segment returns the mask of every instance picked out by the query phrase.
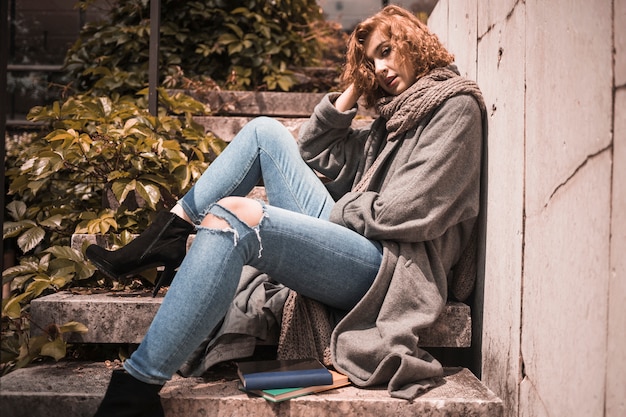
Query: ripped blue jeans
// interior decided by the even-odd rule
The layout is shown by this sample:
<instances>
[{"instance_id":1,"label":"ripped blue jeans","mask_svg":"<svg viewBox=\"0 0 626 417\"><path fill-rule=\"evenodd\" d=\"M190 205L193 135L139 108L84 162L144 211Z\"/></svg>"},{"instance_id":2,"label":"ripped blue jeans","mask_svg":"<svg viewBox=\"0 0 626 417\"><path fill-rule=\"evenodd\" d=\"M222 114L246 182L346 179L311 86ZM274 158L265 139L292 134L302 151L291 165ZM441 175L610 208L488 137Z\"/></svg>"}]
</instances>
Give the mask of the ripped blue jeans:
<instances>
[{"instance_id":1,"label":"ripped blue jeans","mask_svg":"<svg viewBox=\"0 0 626 417\"><path fill-rule=\"evenodd\" d=\"M334 202L319 178L302 160L293 136L283 125L270 118L258 118L246 125L225 150L209 167L192 188L179 202L193 222L198 224L209 214L226 221L229 227L217 229L198 226L195 239L140 346L124 364L126 370L137 379L154 384L165 384L221 320L234 297L244 265L249 265L269 274L273 279L302 294L338 309L347 310L353 307L371 286L382 261L382 249L380 244L344 227L329 222L328 217ZM263 204L263 215L258 225L251 227L218 203L226 196L244 196L263 178L269 204Z\"/></svg>"}]
</instances>

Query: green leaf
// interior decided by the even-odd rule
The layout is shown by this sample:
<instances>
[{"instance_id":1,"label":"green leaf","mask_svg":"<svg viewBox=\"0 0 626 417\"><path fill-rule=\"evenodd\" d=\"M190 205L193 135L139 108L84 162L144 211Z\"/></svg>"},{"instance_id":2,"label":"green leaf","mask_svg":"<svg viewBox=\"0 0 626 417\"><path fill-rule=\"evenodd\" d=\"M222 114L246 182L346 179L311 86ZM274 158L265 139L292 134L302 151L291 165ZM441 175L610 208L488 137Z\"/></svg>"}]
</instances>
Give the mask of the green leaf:
<instances>
[{"instance_id":1,"label":"green leaf","mask_svg":"<svg viewBox=\"0 0 626 417\"><path fill-rule=\"evenodd\" d=\"M7 303L3 307L3 311L2 313L10 318L15 319L20 318L21 312L21 307L20 303L24 300L28 299L33 296L30 292L26 292L19 295L9 299Z\"/></svg>"},{"instance_id":2,"label":"green leaf","mask_svg":"<svg viewBox=\"0 0 626 417\"><path fill-rule=\"evenodd\" d=\"M36 106L32 108L31 108L27 116L27 120L32 121L48 121L49 119L47 108L43 106Z\"/></svg>"},{"instance_id":3,"label":"green leaf","mask_svg":"<svg viewBox=\"0 0 626 417\"><path fill-rule=\"evenodd\" d=\"M89 263L88 262L84 262L82 263L78 263L75 265L76 269L76 272L75 279L80 280L86 279L91 277L97 269Z\"/></svg>"},{"instance_id":4,"label":"green leaf","mask_svg":"<svg viewBox=\"0 0 626 417\"><path fill-rule=\"evenodd\" d=\"M229 55L234 55L242 51L244 47L243 43L237 42L239 43L232 43L228 45L228 51Z\"/></svg>"},{"instance_id":5,"label":"green leaf","mask_svg":"<svg viewBox=\"0 0 626 417\"><path fill-rule=\"evenodd\" d=\"M38 194L38 193L41 189L47 185L47 181L43 180L37 180L39 181L31 180L28 184L28 188L31 190L34 195Z\"/></svg>"},{"instance_id":6,"label":"green leaf","mask_svg":"<svg viewBox=\"0 0 626 417\"><path fill-rule=\"evenodd\" d=\"M4 305L2 309L2 316L5 316L11 319L16 319L20 318L21 314L21 305L13 299L6 299L7 303L5 304L3 300Z\"/></svg>"},{"instance_id":7,"label":"green leaf","mask_svg":"<svg viewBox=\"0 0 626 417\"><path fill-rule=\"evenodd\" d=\"M54 215L40 222L41 227L42 226L55 228L53 227L60 227L64 217L63 215L57 214L59 215Z\"/></svg>"},{"instance_id":8,"label":"green leaf","mask_svg":"<svg viewBox=\"0 0 626 417\"><path fill-rule=\"evenodd\" d=\"M241 14L251 14L249 9L245 7L239 7L234 9L230 12L232 15Z\"/></svg>"},{"instance_id":9,"label":"green leaf","mask_svg":"<svg viewBox=\"0 0 626 417\"><path fill-rule=\"evenodd\" d=\"M20 348L20 354L18 358L18 362L17 367L20 367L30 362L40 355L41 350L44 345L49 342L47 336L43 335L31 338L27 343L23 344Z\"/></svg>"},{"instance_id":10,"label":"green leaf","mask_svg":"<svg viewBox=\"0 0 626 417\"><path fill-rule=\"evenodd\" d=\"M45 236L45 232L43 228L36 226L38 227L33 227L27 230L21 235L18 237L17 242L18 246L24 253L28 252L34 248L43 240Z\"/></svg>"},{"instance_id":11,"label":"green leaf","mask_svg":"<svg viewBox=\"0 0 626 417\"><path fill-rule=\"evenodd\" d=\"M38 265L34 262L29 262L24 260L20 260L20 265L13 266L6 269L2 272L3 280L3 285L14 278L19 275L32 274L38 272Z\"/></svg>"},{"instance_id":12,"label":"green leaf","mask_svg":"<svg viewBox=\"0 0 626 417\"><path fill-rule=\"evenodd\" d=\"M26 204L21 201L16 200L9 202L6 206L9 215L16 221L22 220L26 212L27 208Z\"/></svg>"},{"instance_id":13,"label":"green leaf","mask_svg":"<svg viewBox=\"0 0 626 417\"><path fill-rule=\"evenodd\" d=\"M181 189L184 189L190 184L191 180L191 173L187 165L181 165L176 168L175 169L173 173L174 177L178 180L178 182L180 185Z\"/></svg>"},{"instance_id":14,"label":"green leaf","mask_svg":"<svg viewBox=\"0 0 626 417\"><path fill-rule=\"evenodd\" d=\"M20 222L7 222L3 223L3 239L15 237L19 235L24 230L28 229L32 227L34 222L30 221L22 221Z\"/></svg>"},{"instance_id":15,"label":"green leaf","mask_svg":"<svg viewBox=\"0 0 626 417\"><path fill-rule=\"evenodd\" d=\"M26 293L30 293L34 297L39 296L42 292L51 287L52 281L47 277L43 278L35 278L35 280L29 284L26 289Z\"/></svg>"},{"instance_id":16,"label":"green leaf","mask_svg":"<svg viewBox=\"0 0 626 417\"><path fill-rule=\"evenodd\" d=\"M224 26L230 29L234 32L238 39L240 39L244 37L244 33L242 29L238 26L234 24L226 23Z\"/></svg>"},{"instance_id":17,"label":"green leaf","mask_svg":"<svg viewBox=\"0 0 626 417\"><path fill-rule=\"evenodd\" d=\"M113 107L111 100L107 97L99 97L98 100L102 110L102 114L106 116L110 115Z\"/></svg>"},{"instance_id":18,"label":"green leaf","mask_svg":"<svg viewBox=\"0 0 626 417\"><path fill-rule=\"evenodd\" d=\"M282 91L289 91L294 84L293 79L290 77L280 77L277 82Z\"/></svg>"},{"instance_id":19,"label":"green leaf","mask_svg":"<svg viewBox=\"0 0 626 417\"><path fill-rule=\"evenodd\" d=\"M68 259L77 262L82 262L83 260L82 256L78 252L72 248L68 246L53 246L48 248L43 252L50 253L58 258Z\"/></svg>"},{"instance_id":20,"label":"green leaf","mask_svg":"<svg viewBox=\"0 0 626 417\"><path fill-rule=\"evenodd\" d=\"M159 188L156 185L148 183L137 182L136 186L136 190L141 197L146 201L153 210L156 210L156 204L160 201L161 195Z\"/></svg>"},{"instance_id":21,"label":"green leaf","mask_svg":"<svg viewBox=\"0 0 626 417\"><path fill-rule=\"evenodd\" d=\"M240 39L234 35L229 33L225 33L221 35L220 35L218 39L217 40L218 43L224 45L229 45L233 43L239 43Z\"/></svg>"},{"instance_id":22,"label":"green leaf","mask_svg":"<svg viewBox=\"0 0 626 417\"><path fill-rule=\"evenodd\" d=\"M135 180L128 180L122 179L124 180L113 181L111 188L115 196L120 204L124 201L128 194L128 192L135 189Z\"/></svg>"},{"instance_id":23,"label":"green leaf","mask_svg":"<svg viewBox=\"0 0 626 417\"><path fill-rule=\"evenodd\" d=\"M167 190L171 190L171 179L165 178L163 175L159 176L151 174L142 174L140 178L142 182L148 181L157 184Z\"/></svg>"},{"instance_id":24,"label":"green leaf","mask_svg":"<svg viewBox=\"0 0 626 417\"><path fill-rule=\"evenodd\" d=\"M68 130L56 130L46 136L46 139L51 142L59 141L68 139L72 140L78 136L73 128Z\"/></svg>"},{"instance_id":25,"label":"green leaf","mask_svg":"<svg viewBox=\"0 0 626 417\"><path fill-rule=\"evenodd\" d=\"M110 218L98 218L88 221L87 226L87 233L94 234L104 234L108 233L111 228L117 229L118 225L114 219Z\"/></svg>"},{"instance_id":26,"label":"green leaf","mask_svg":"<svg viewBox=\"0 0 626 417\"><path fill-rule=\"evenodd\" d=\"M117 180L121 178L130 178L130 174L128 173L129 172L116 170L117 171L113 171L108 174L107 179L108 181L112 181Z\"/></svg>"}]
</instances>

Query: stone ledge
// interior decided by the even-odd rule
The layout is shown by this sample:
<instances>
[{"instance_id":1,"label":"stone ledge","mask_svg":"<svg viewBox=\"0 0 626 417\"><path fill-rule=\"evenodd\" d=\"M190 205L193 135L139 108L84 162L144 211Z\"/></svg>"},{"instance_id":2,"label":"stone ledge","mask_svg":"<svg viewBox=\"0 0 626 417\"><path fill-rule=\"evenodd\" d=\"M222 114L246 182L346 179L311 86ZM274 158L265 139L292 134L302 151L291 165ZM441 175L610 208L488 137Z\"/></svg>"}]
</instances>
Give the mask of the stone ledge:
<instances>
[{"instance_id":1,"label":"stone ledge","mask_svg":"<svg viewBox=\"0 0 626 417\"><path fill-rule=\"evenodd\" d=\"M257 116L195 116L194 120L205 128L205 130L213 132L218 137L226 142L230 142L234 137L246 124ZM298 137L301 126L309 119L308 117L302 118L295 118L275 117L275 119L282 123L296 139ZM363 128L371 124L373 119L365 117L353 119L352 128Z\"/></svg>"},{"instance_id":2,"label":"stone ledge","mask_svg":"<svg viewBox=\"0 0 626 417\"><path fill-rule=\"evenodd\" d=\"M240 116L254 116L263 115L273 117L308 117L319 102L324 97L325 93L272 92L236 91L210 91L206 92L192 91L185 91L185 93L208 105L212 113L217 115Z\"/></svg>"},{"instance_id":3,"label":"stone ledge","mask_svg":"<svg viewBox=\"0 0 626 417\"><path fill-rule=\"evenodd\" d=\"M237 390L237 378L233 370L228 369L211 372L204 378L183 378L176 375L164 388L161 393L166 417L201 416L209 417L228 416L280 417L321 416L329 417L362 416L410 416L437 417L459 416L468 417L503 417L503 402L479 381L469 370L462 368L446 368L442 384L425 393L412 402L391 398L385 389L360 389L353 386L298 398L286 402L274 404ZM61 362L54 364L40 364L15 371L1 378L2 389L0 396L3 417L63 416L68 417L91 417L105 392L111 372L103 363Z\"/></svg>"},{"instance_id":4,"label":"stone ledge","mask_svg":"<svg viewBox=\"0 0 626 417\"><path fill-rule=\"evenodd\" d=\"M39 327L44 328L51 323L61 324L71 321L77 321L85 325L90 330L86 333L69 335L68 343L124 343L139 344L143 338L163 299L162 295L152 298L149 292L137 293L107 293L83 295L66 292L61 292L31 300L31 319L39 326L33 326L33 334L40 332ZM469 347L471 343L471 319L469 306L456 302L449 302L441 316L431 328L423 330L420 334L420 347Z\"/></svg>"},{"instance_id":5,"label":"stone ledge","mask_svg":"<svg viewBox=\"0 0 626 417\"><path fill-rule=\"evenodd\" d=\"M171 90L170 93L182 92L207 105L214 116L267 116L277 118L294 118L303 117L308 118L313 112L315 107L327 93L295 92L231 91L210 91L204 92L196 90ZM366 109L364 105L359 105L357 116L370 118L377 117L375 109Z\"/></svg>"}]
</instances>

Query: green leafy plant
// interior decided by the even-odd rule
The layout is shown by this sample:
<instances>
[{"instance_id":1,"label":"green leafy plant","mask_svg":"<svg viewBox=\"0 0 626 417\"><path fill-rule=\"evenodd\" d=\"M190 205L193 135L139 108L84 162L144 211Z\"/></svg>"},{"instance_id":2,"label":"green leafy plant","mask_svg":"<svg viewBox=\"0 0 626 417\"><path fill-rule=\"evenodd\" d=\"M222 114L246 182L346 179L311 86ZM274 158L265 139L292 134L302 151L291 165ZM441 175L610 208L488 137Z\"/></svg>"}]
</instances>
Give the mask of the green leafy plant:
<instances>
[{"instance_id":1,"label":"green leafy plant","mask_svg":"<svg viewBox=\"0 0 626 417\"><path fill-rule=\"evenodd\" d=\"M275 0L271 1L243 0L232 1L218 0L188 1L162 0L161 5L160 48L160 66L167 74L175 67L182 68L188 78L209 77L223 88L240 90L257 89L289 91L297 80L291 69L315 64L321 56L321 48L315 27L322 18L319 6L315 0ZM82 31L79 39L67 54L66 66L72 77L77 80L76 87L82 90L95 88L107 91L114 89L123 93L143 86L147 79L148 53L150 26L149 2L142 0L116 1L107 22L87 25ZM90 1L81 1L81 7L88 7ZM112 75L116 77L105 77L105 82L101 81L103 75ZM117 84L109 83L113 79L117 80Z\"/></svg>"},{"instance_id":2,"label":"green leafy plant","mask_svg":"<svg viewBox=\"0 0 626 417\"><path fill-rule=\"evenodd\" d=\"M0 348L2 368L0 368L0 375L4 375L12 370L20 368L27 365L37 359L43 357L49 357L58 361L66 356L68 351L68 344L66 340L66 335L73 333L86 333L88 330L83 324L75 322L69 322L59 326L53 323L50 324L43 330L41 335L30 337L28 329L30 326L30 321L21 318L17 318L8 322L6 326L3 325L3 336Z\"/></svg>"},{"instance_id":3,"label":"green leafy plant","mask_svg":"<svg viewBox=\"0 0 626 417\"><path fill-rule=\"evenodd\" d=\"M146 110L146 90L135 96L100 96L88 94L74 96L46 107L32 108L29 119L50 125L50 131L12 151L6 163L6 175L12 200L5 209L10 219L3 224L3 239L14 238L21 253L18 264L3 271L3 285L10 285L11 295L2 305L3 337L11 333L14 342L23 346L26 340L18 331L24 327L15 323L27 317L30 299L73 286L104 285L108 284L84 258L81 251L69 246L72 233L120 233L115 242L123 244L130 240L132 234L144 229L156 211L172 207L178 195L184 194L207 167L211 160L223 150L225 143L194 121L193 115L206 114L205 106L180 92L172 96L160 89L160 111L155 117ZM18 355L7 355L19 364L35 355L61 351L48 349L43 341L31 339ZM61 330L71 331L77 327L70 326Z\"/></svg>"}]
</instances>

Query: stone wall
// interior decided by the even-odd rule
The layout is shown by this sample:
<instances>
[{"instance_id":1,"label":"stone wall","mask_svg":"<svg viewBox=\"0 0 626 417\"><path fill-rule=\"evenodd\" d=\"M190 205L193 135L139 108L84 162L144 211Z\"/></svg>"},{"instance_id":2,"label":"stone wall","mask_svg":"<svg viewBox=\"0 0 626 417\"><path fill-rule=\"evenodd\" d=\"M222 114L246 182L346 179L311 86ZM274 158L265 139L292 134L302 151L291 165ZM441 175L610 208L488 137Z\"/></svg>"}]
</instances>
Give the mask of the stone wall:
<instances>
[{"instance_id":1,"label":"stone wall","mask_svg":"<svg viewBox=\"0 0 626 417\"><path fill-rule=\"evenodd\" d=\"M472 0L463 2L440 0L429 20L429 25L456 56L460 72L478 81L484 93L489 113L488 159L486 169L488 179L484 279L475 309L482 310L482 340L479 358L482 381L504 400L508 417L589 416L617 417L626 415L626 348L626 256L626 60L626 0L596 2L577 0Z\"/></svg>"}]
</instances>

